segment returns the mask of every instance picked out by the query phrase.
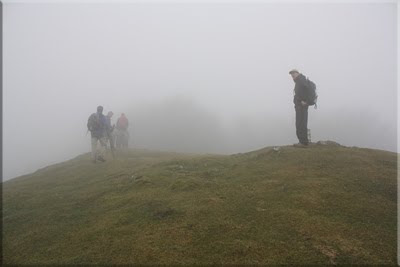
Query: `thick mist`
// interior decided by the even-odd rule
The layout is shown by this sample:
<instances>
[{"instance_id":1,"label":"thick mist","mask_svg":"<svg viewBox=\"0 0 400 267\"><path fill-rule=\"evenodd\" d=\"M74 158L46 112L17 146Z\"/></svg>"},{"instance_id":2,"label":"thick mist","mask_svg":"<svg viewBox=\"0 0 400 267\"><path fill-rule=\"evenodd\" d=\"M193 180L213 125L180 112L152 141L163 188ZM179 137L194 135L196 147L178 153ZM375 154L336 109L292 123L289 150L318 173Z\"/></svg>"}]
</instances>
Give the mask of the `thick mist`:
<instances>
[{"instance_id":1,"label":"thick mist","mask_svg":"<svg viewBox=\"0 0 400 267\"><path fill-rule=\"evenodd\" d=\"M49 4L7 3L3 5L3 100L3 179L7 180L57 162L67 160L90 150L90 136L86 129L86 121L99 105L103 105L105 114L112 109L114 123L123 111L130 121L131 147L193 153L238 153L275 145L287 145L297 142L295 131L295 114L292 101L294 84L287 71L295 67L316 83L319 97L317 110L309 108L309 127L312 133L312 141L333 140L345 145L397 151L396 110L397 102L396 79L396 5L387 3L380 4L256 3L184 4L172 3L103 3Z\"/></svg>"}]
</instances>

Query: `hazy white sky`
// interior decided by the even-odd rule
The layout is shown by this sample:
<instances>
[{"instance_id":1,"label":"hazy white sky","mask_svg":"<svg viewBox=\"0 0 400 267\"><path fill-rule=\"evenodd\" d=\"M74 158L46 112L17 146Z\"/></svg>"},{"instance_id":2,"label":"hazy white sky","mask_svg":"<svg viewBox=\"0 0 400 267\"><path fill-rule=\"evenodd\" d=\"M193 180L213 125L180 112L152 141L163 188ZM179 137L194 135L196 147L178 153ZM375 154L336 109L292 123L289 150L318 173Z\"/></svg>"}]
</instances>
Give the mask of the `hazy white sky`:
<instances>
[{"instance_id":1,"label":"hazy white sky","mask_svg":"<svg viewBox=\"0 0 400 267\"><path fill-rule=\"evenodd\" d=\"M86 118L102 104L106 111L113 110L116 115L126 111L131 121L134 147L190 152L229 153L241 152L266 146L296 143L294 124L293 82L287 72L292 68L297 68L317 84L319 108L309 110L309 127L312 131L313 141L331 139L345 145L367 147L396 151L397 61L397 9L395 3L236 3L201 3L154 2L150 4L121 2L117 3L15 3L7 2L3 7L3 80L3 152L4 180L89 151L90 141L86 131Z\"/></svg>"}]
</instances>

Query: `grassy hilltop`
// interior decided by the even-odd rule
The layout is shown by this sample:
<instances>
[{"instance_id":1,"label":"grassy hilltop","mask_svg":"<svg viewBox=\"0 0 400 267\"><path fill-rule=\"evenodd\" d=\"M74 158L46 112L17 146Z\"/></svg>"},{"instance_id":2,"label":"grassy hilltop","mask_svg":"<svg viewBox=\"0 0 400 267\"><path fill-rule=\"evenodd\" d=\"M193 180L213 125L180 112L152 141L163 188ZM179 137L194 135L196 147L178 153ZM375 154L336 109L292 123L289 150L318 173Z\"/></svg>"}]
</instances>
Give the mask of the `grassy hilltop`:
<instances>
[{"instance_id":1,"label":"grassy hilltop","mask_svg":"<svg viewBox=\"0 0 400 267\"><path fill-rule=\"evenodd\" d=\"M227 156L213 155L190 155L133 150L120 153L115 160L100 164L91 164L88 153L69 161L42 169L32 174L13 179L3 184L3 262L7 264L241 264L396 264L397 242L397 154L383 151L327 145L318 145L305 149L288 146L275 150L271 147L248 153Z\"/></svg>"}]
</instances>

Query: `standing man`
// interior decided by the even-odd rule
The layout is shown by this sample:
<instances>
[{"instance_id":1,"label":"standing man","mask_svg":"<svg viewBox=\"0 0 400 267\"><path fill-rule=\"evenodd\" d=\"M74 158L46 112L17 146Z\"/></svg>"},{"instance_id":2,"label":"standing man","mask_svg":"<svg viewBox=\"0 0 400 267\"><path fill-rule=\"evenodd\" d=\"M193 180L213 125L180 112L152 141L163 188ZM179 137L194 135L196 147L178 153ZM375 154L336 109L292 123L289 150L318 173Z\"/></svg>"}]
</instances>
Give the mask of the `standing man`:
<instances>
[{"instance_id":1,"label":"standing man","mask_svg":"<svg viewBox=\"0 0 400 267\"><path fill-rule=\"evenodd\" d=\"M308 87L308 83L306 77L297 70L295 68L289 72L295 83L294 94L294 99L293 101L295 105L296 117L296 132L299 143L293 146L300 147L307 147L309 142L307 133L308 113L308 108L309 104L312 104L313 100L311 99L310 90Z\"/></svg>"},{"instance_id":2,"label":"standing man","mask_svg":"<svg viewBox=\"0 0 400 267\"><path fill-rule=\"evenodd\" d=\"M97 160L105 162L105 150L107 138L107 124L105 116L102 114L103 110L103 106L97 106L97 112L90 115L87 125L88 129L91 133L91 137L92 159L95 164ZM98 143L100 143L100 149L98 149Z\"/></svg>"},{"instance_id":3,"label":"standing man","mask_svg":"<svg viewBox=\"0 0 400 267\"><path fill-rule=\"evenodd\" d=\"M113 117L113 112L111 111L109 111L106 117L106 126L107 124L106 130L107 138L110 144L110 149L113 156L114 157L115 157L114 152L115 148L114 143L115 145L114 138L114 132L113 134L114 126L116 125L112 125L111 121L112 115Z\"/></svg>"}]
</instances>

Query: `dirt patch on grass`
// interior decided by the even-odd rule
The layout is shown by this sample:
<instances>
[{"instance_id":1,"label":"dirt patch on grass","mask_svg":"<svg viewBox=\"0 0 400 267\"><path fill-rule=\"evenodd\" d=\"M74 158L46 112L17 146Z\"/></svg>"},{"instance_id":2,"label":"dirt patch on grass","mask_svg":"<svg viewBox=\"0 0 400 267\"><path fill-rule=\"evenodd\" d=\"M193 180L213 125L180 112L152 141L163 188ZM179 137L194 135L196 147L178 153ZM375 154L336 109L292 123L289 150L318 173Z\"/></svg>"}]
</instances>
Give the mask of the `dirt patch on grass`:
<instances>
[{"instance_id":1,"label":"dirt patch on grass","mask_svg":"<svg viewBox=\"0 0 400 267\"><path fill-rule=\"evenodd\" d=\"M167 204L159 201L152 201L145 203L142 207L143 212L149 216L151 218L157 220L165 219L173 216L178 214L177 210L168 206Z\"/></svg>"},{"instance_id":2,"label":"dirt patch on grass","mask_svg":"<svg viewBox=\"0 0 400 267\"><path fill-rule=\"evenodd\" d=\"M321 244L314 244L313 247L323 254L328 257L331 264L336 264L336 260L338 253L336 250L329 246Z\"/></svg>"}]
</instances>

